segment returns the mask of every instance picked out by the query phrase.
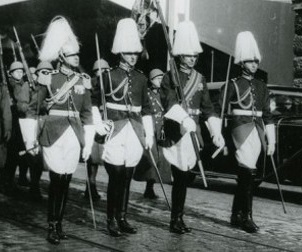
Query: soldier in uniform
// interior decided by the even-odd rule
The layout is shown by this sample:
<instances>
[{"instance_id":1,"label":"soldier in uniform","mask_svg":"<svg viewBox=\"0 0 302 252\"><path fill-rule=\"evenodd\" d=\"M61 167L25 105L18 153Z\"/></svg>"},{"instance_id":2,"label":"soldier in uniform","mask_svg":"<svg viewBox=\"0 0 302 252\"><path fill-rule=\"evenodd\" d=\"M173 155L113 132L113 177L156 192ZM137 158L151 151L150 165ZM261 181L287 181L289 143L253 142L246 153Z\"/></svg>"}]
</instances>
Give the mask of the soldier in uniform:
<instances>
[{"instance_id":1,"label":"soldier in uniform","mask_svg":"<svg viewBox=\"0 0 302 252\"><path fill-rule=\"evenodd\" d=\"M96 178L98 170L99 165L103 163L101 159L101 155L103 150L103 145L95 141L94 141L92 149L91 157L88 159L87 164L88 179L89 179L91 194L92 200L96 201L101 199L101 197L97 190L96 185ZM99 70L98 65L99 63L102 71L102 72L107 71L110 67L108 63L108 62L103 59L100 59L100 62L96 61L95 62L93 66L93 70L94 76L91 80L92 84L92 96L96 95L97 97L99 94L98 90L100 90L99 75ZM84 195L85 199L89 199L88 185L86 182L86 187Z\"/></svg>"},{"instance_id":2,"label":"soldier in uniform","mask_svg":"<svg viewBox=\"0 0 302 252\"><path fill-rule=\"evenodd\" d=\"M7 155L7 144L11 136L12 128L12 117L10 105L10 99L8 91L6 85L0 84L0 122L1 120L0 127L0 187L2 187L4 182L4 180L3 173Z\"/></svg>"},{"instance_id":3,"label":"soldier in uniform","mask_svg":"<svg viewBox=\"0 0 302 252\"><path fill-rule=\"evenodd\" d=\"M236 41L235 52L235 63L241 65L242 69L242 76L232 80L227 87L225 104L230 104L228 110L230 111L232 118L231 122L232 136L236 150L235 154L238 164L238 180L233 202L231 220L231 225L237 227L241 228L247 232L252 233L257 232L258 227L254 222L252 216L253 185L257 170L256 165L262 148L267 151L267 155L273 155L275 148L275 131L270 110L269 93L265 83L254 78L254 76L259 66L261 57L256 40L251 32L246 31L238 34ZM265 130L268 142L266 147L265 140ZM221 104L223 99L221 96ZM221 93L224 94L225 90Z\"/></svg>"},{"instance_id":4,"label":"soldier in uniform","mask_svg":"<svg viewBox=\"0 0 302 252\"><path fill-rule=\"evenodd\" d=\"M53 66L50 62L46 61L41 61L37 66L35 73L37 77L38 79L38 77L43 70L43 73L46 69L46 71L50 71L54 70Z\"/></svg>"},{"instance_id":5,"label":"soldier in uniform","mask_svg":"<svg viewBox=\"0 0 302 252\"><path fill-rule=\"evenodd\" d=\"M188 184L191 183L195 176L191 171L197 164L197 158L191 138L190 132L196 132L201 144L202 138L201 138L199 122L201 116L208 122L211 133L213 137L213 143L218 147L224 146L224 140L221 134L221 120L217 118L212 104L210 100L208 89L204 77L194 69L198 56L202 51L195 25L190 21L179 23L179 26L176 32L172 52L174 56L178 56L180 61L179 70L179 74L180 84L184 94L187 111L185 111L179 103L178 96L172 78L170 70L164 77L161 88L161 96L162 104L165 110L165 135L171 146L165 147L163 151L165 157L171 164L171 169L173 177L172 196L172 203L170 227L170 232L181 234L191 232L191 228L187 227L183 220L185 199Z\"/></svg>"},{"instance_id":6,"label":"soldier in uniform","mask_svg":"<svg viewBox=\"0 0 302 252\"><path fill-rule=\"evenodd\" d=\"M149 74L149 79L148 96L150 103L153 122L153 126L155 131L155 140L159 140L162 136L163 117L163 108L161 104L160 95L159 91L164 73L159 69L152 69ZM157 179L156 172L154 168L151 163L150 158L146 152L139 163L136 167L135 172L133 178L138 181L147 181L146 186L144 194L144 197L150 199L154 199L158 198L154 191L154 185ZM162 155L161 147L154 143L152 150L153 155L155 159L160 170L162 171L167 165Z\"/></svg>"},{"instance_id":7,"label":"soldier in uniform","mask_svg":"<svg viewBox=\"0 0 302 252\"><path fill-rule=\"evenodd\" d=\"M10 66L9 73L8 86L12 103L11 107L13 119L13 128L11 140L9 141L8 146L7 161L5 171L7 193L13 192L14 188L14 179L17 166L19 167L19 175L18 184L22 186L29 186L29 182L27 178L27 172L29 165L27 154L19 157L19 151L25 150L25 148L19 123L19 119L25 117L27 112L31 97L32 90L28 82L23 80L24 72L24 68L22 63L18 61L14 61Z\"/></svg>"},{"instance_id":8,"label":"soldier in uniform","mask_svg":"<svg viewBox=\"0 0 302 252\"><path fill-rule=\"evenodd\" d=\"M35 147L37 133L31 130L37 128L37 122L35 118L43 101L46 100L48 104L48 115L45 119L41 132L39 134L39 142L42 147L42 152L45 166L49 171L50 182L49 186L48 203L48 220L49 226L47 240L53 244L59 244L60 240L68 238L62 227L62 223L66 204L70 180L78 164L82 147L82 156L83 160L87 160L90 154L95 132L92 119L91 104L91 81L88 75L75 72L79 65L79 44L67 20L61 16L57 16L51 22L47 30L42 46L39 57L40 61L50 61L59 60L60 65L58 70L41 72L38 78L39 89L30 105L28 116L22 126L27 129L25 136L26 149L31 149ZM34 154L36 150L30 152Z\"/></svg>"},{"instance_id":9,"label":"soldier in uniform","mask_svg":"<svg viewBox=\"0 0 302 252\"><path fill-rule=\"evenodd\" d=\"M147 93L147 78L139 71L134 68L137 62L139 54L142 50L142 46L139 37L136 25L133 19L127 18L119 21L113 43L112 53L120 55L120 61L119 65L104 76L104 84L106 96L106 101L105 105L107 110L108 119L113 121L114 125L114 130L110 138L104 145L104 151L102 157L104 161L106 171L109 175L109 181L107 191L107 228L111 236L120 236L122 232L133 234L137 232L136 228L128 222L126 215L128 206L130 185L134 169L142 157L144 146L147 148L152 148L154 134L151 113ZM96 105L100 105L97 100Z\"/></svg>"}]
</instances>

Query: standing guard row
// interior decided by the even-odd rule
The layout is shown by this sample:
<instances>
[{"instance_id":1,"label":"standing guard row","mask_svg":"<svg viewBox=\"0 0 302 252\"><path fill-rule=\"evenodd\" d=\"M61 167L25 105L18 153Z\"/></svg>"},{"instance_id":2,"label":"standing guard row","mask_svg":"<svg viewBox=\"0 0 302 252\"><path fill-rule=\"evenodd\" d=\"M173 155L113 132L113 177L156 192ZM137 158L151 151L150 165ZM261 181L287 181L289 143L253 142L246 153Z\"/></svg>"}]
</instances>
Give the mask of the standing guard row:
<instances>
[{"instance_id":1,"label":"standing guard row","mask_svg":"<svg viewBox=\"0 0 302 252\"><path fill-rule=\"evenodd\" d=\"M48 206L48 220L49 226L47 239L50 243L59 244L61 239L68 239L62 225L70 181L81 157L86 162L90 156L95 136L106 139L103 145L103 152L99 155L109 176L107 192L107 228L110 236L120 237L123 233L136 234L138 229L129 222L127 216L131 180L145 150L150 154L159 131L164 138L162 153L170 164L173 178L170 232L182 234L191 232L191 228L186 225L183 218L187 187L196 175L191 170L197 166L200 152L203 147L203 141L200 128L200 120L206 121L213 143L217 148L222 149L225 144L221 131L222 123L210 99L205 77L194 69L202 49L195 26L190 20L180 23L175 35L172 51L173 57L179 58L179 64L165 74L161 72L157 76L163 77L160 88L156 91L159 95L149 94L147 77L135 67L143 48L134 19L126 18L119 21L113 42L112 53L119 56L119 66L102 71L101 82L96 84L91 93L91 80L87 74L80 73L79 43L68 22L64 17L58 16L52 20L46 32L38 58L44 62L57 62L58 69L38 72L37 89L26 111L26 116L20 125L26 148L31 155L36 155L38 151L37 140L41 148L45 166L49 171L50 180ZM261 58L256 41L250 31L238 34L235 53L235 63L242 65L242 76L234 80L223 89L227 99L221 98L221 106L228 105L232 114L232 135L236 148L236 158L238 162L238 184L234 199L231 220L231 224L248 232L255 232L259 229L252 219L252 185L261 148L266 149L268 156L274 154L274 128L269 110L268 93L265 84L253 78L258 68ZM152 101L156 102L157 97L160 111L164 118L156 131L152 117ZM36 119L43 108L47 113L43 120ZM268 143L267 149L263 132L267 134ZM106 113L106 117L102 117L101 113ZM5 129L7 137L9 128Z\"/></svg>"}]
</instances>

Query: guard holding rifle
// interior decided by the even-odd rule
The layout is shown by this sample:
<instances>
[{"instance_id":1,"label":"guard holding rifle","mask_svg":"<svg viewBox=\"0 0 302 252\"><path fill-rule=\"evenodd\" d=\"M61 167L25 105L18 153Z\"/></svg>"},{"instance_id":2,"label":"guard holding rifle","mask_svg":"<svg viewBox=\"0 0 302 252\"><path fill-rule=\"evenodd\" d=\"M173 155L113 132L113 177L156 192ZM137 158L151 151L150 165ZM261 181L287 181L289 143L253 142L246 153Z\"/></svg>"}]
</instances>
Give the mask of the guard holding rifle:
<instances>
[{"instance_id":1,"label":"guard holding rifle","mask_svg":"<svg viewBox=\"0 0 302 252\"><path fill-rule=\"evenodd\" d=\"M261 57L256 40L251 32L246 31L239 33L236 40L235 53L235 64L239 64L242 69L242 75L236 79L232 79L229 84L225 86L223 94L225 98L221 98L221 104L229 105L228 110L231 114L232 120L231 119L232 136L236 150L235 154L238 164L238 177L237 186L233 202L231 220L231 225L237 227L241 228L247 232L252 233L256 232L259 228L254 222L252 216L253 188L254 180L257 170L256 165L262 148L267 151L267 155L273 155L275 148L275 130L269 107L269 93L265 83L254 78L260 63ZM265 130L268 142L266 147L265 138Z\"/></svg>"},{"instance_id":2,"label":"guard holding rifle","mask_svg":"<svg viewBox=\"0 0 302 252\"><path fill-rule=\"evenodd\" d=\"M87 160L90 154L95 131L92 120L91 103L91 95L90 90L91 86L90 77L86 74L79 74L76 70L79 65L79 44L67 20L63 16L58 16L53 19L48 27L42 46L39 57L40 61L50 61L59 60L59 70L41 72L38 77L38 90L33 100L30 105L28 116L22 125L26 130L25 138L26 148L33 154L37 151L35 150L37 134L39 142L42 147L42 152L45 165L49 172L50 182L49 186L48 213L48 220L49 226L47 240L53 244L59 244L61 239L67 239L67 236L62 227L62 223L68 194L69 184L73 174L77 167L82 147L82 159ZM32 131L37 128L37 122L35 119L42 103L46 99L48 106L48 113L39 133Z\"/></svg>"},{"instance_id":3,"label":"guard holding rifle","mask_svg":"<svg viewBox=\"0 0 302 252\"><path fill-rule=\"evenodd\" d=\"M134 234L138 231L134 226L129 223L126 217L129 197L130 184L134 169L142 157L144 147L148 148L152 148L154 134L151 114L147 91L147 78L139 71L134 68L138 58L143 49L139 37L136 25L133 19L126 18L119 21L113 43L112 53L119 54L120 58L119 66L111 70L108 74L104 74L104 88L106 95L106 101L103 105L108 115L108 119L113 121L114 125L114 129L112 134L108 141L104 144L104 151L102 156L106 170L109 175L109 180L107 192L107 228L111 236L121 236L121 232ZM101 105L99 98L94 104L99 107Z\"/></svg>"},{"instance_id":4,"label":"guard holding rifle","mask_svg":"<svg viewBox=\"0 0 302 252\"><path fill-rule=\"evenodd\" d=\"M174 56L179 57L180 63L178 68L179 72L180 88L185 100L180 103L186 103L187 112L179 103L179 94L174 81L177 73L170 71L164 76L161 89L161 97L163 106L166 112L165 116L165 135L168 141L169 147L164 148L164 156L171 164L171 169L173 177L172 196L172 204L170 228L170 232L181 234L191 232L191 228L187 227L183 219L187 187L189 183L193 180L195 176L191 171L196 165L198 153L195 152L190 132L194 132L198 133L194 137L198 136L200 145L202 145L202 138L200 132L199 121L201 117L207 121L213 137L213 143L218 147L224 146L224 140L221 134L221 120L217 118L212 104L210 100L209 94L205 79L201 74L194 69L194 67L198 59L198 55L202 50L195 26L192 22L189 21L180 23L176 33L172 52Z\"/></svg>"},{"instance_id":5,"label":"guard holding rifle","mask_svg":"<svg viewBox=\"0 0 302 252\"><path fill-rule=\"evenodd\" d=\"M18 184L22 186L29 186L29 182L27 178L27 172L29 165L28 159L26 155L22 156L19 156L19 151L23 151L25 148L19 123L19 119L25 117L27 112L31 97L32 91L28 81L24 81L24 66L20 61L15 61L10 65L8 83L8 87L12 103L11 107L13 119L12 137L8 144L8 153L6 166L5 170L6 184L6 193L12 193L15 187L14 181L17 165L19 168L19 175Z\"/></svg>"}]
</instances>

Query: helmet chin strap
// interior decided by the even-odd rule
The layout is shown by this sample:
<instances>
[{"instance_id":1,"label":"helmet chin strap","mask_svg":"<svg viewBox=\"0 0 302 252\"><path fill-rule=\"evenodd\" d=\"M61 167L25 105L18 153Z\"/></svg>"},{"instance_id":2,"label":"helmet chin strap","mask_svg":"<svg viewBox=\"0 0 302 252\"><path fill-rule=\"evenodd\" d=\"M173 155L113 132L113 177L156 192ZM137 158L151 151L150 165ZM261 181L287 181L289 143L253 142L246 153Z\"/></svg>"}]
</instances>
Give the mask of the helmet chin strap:
<instances>
[{"instance_id":1,"label":"helmet chin strap","mask_svg":"<svg viewBox=\"0 0 302 252\"><path fill-rule=\"evenodd\" d=\"M248 69L245 67L243 63L241 64L243 75L254 77L255 73L253 73Z\"/></svg>"}]
</instances>

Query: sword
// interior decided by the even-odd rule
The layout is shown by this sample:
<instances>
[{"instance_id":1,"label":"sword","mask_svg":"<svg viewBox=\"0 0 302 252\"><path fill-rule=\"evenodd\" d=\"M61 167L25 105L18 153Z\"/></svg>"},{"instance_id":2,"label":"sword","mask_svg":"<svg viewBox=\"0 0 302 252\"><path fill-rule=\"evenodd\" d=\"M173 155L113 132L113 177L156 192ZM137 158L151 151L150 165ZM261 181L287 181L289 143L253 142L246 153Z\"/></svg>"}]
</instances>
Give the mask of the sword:
<instances>
[{"instance_id":1,"label":"sword","mask_svg":"<svg viewBox=\"0 0 302 252\"><path fill-rule=\"evenodd\" d=\"M286 214L287 212L285 206L285 204L282 191L281 188L278 175L275 163L273 156L274 155L270 155L270 159L272 164L273 169L276 179L278 189L280 196L283 209L284 213ZM268 138L265 126L263 120L262 123L263 127L267 142L268 142Z\"/></svg>"},{"instance_id":2,"label":"sword","mask_svg":"<svg viewBox=\"0 0 302 252\"><path fill-rule=\"evenodd\" d=\"M92 197L90 184L88 172L87 165L87 161L85 161L85 169L87 172L87 182L89 197L90 204L92 216L92 218L95 231L97 227L96 228L96 223L94 209Z\"/></svg>"},{"instance_id":3,"label":"sword","mask_svg":"<svg viewBox=\"0 0 302 252\"><path fill-rule=\"evenodd\" d=\"M287 213L284 200L282 191L280 185L279 178L278 176L276 167L274 159L272 155L270 155L270 158L273 168L276 179L278 189L281 199L283 210L285 214Z\"/></svg>"},{"instance_id":4,"label":"sword","mask_svg":"<svg viewBox=\"0 0 302 252\"><path fill-rule=\"evenodd\" d=\"M166 194L165 189L164 189L162 180L155 160L151 150L152 149L148 148L148 153L151 160L152 165L156 171L156 173L160 182L161 187L167 204L169 209L170 211L171 209L171 208Z\"/></svg>"},{"instance_id":5,"label":"sword","mask_svg":"<svg viewBox=\"0 0 302 252\"><path fill-rule=\"evenodd\" d=\"M26 150L19 151L18 155L21 156L23 156L31 151L32 151L38 148L40 146L38 145L34 145L34 146Z\"/></svg>"}]
</instances>

